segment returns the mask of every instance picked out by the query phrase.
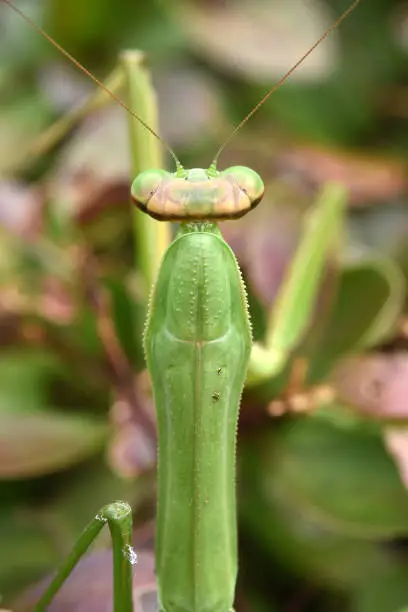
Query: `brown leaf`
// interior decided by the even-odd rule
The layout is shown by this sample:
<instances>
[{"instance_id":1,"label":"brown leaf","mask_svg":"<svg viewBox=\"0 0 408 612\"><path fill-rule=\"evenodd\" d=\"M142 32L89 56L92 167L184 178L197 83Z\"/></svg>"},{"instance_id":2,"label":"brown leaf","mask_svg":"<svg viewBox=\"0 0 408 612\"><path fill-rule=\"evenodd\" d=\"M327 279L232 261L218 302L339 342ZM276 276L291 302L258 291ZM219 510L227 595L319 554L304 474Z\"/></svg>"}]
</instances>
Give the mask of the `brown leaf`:
<instances>
[{"instance_id":1,"label":"brown leaf","mask_svg":"<svg viewBox=\"0 0 408 612\"><path fill-rule=\"evenodd\" d=\"M80 416L47 411L39 411L28 413L12 412L10 406L10 411L0 411L0 479L10 479L27 478L56 472L77 463L94 454L101 448L107 433L106 425L94 419L84 418Z\"/></svg>"},{"instance_id":2,"label":"brown leaf","mask_svg":"<svg viewBox=\"0 0 408 612\"><path fill-rule=\"evenodd\" d=\"M333 150L311 146L294 145L282 151L275 162L280 172L294 174L296 178L305 181L313 190L329 181L337 181L343 183L349 191L351 205L360 207L365 205L394 199L405 193L408 187L405 164L398 159L375 157L361 154L353 154L340 150Z\"/></svg>"},{"instance_id":3,"label":"brown leaf","mask_svg":"<svg viewBox=\"0 0 408 612\"><path fill-rule=\"evenodd\" d=\"M113 610L112 599L112 556L110 551L99 551L89 555L80 561L54 600L47 608L48 612L96 612ZM137 551L137 561L133 567L133 586L134 612L156 612L157 607L156 582L154 572L154 554L147 551ZM22 598L18 601L14 607L15 612L29 612L33 610L36 601L48 583L48 579L32 589Z\"/></svg>"},{"instance_id":4,"label":"brown leaf","mask_svg":"<svg viewBox=\"0 0 408 612\"><path fill-rule=\"evenodd\" d=\"M399 420L408 418L408 355L404 353L396 353L394 354L376 354L351 358L344 361L335 368L333 375L333 382L340 398L355 407L360 411L370 416L388 420L392 419Z\"/></svg>"}]
</instances>

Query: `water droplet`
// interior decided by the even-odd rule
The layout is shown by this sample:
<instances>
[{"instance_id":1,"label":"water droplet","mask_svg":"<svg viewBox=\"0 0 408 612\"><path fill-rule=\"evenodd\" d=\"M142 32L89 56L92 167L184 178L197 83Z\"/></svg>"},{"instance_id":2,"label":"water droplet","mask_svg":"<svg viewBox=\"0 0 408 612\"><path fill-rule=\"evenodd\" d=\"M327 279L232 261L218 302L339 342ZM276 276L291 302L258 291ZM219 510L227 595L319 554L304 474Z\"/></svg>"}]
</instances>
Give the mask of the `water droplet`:
<instances>
[{"instance_id":1,"label":"water droplet","mask_svg":"<svg viewBox=\"0 0 408 612\"><path fill-rule=\"evenodd\" d=\"M107 521L106 517L101 514L98 513L95 517L95 519L104 523L108 522Z\"/></svg>"},{"instance_id":2,"label":"water droplet","mask_svg":"<svg viewBox=\"0 0 408 612\"><path fill-rule=\"evenodd\" d=\"M127 558L131 565L135 565L136 564L138 560L137 553L136 553L131 545L126 545L124 551L123 551L126 558Z\"/></svg>"}]
</instances>

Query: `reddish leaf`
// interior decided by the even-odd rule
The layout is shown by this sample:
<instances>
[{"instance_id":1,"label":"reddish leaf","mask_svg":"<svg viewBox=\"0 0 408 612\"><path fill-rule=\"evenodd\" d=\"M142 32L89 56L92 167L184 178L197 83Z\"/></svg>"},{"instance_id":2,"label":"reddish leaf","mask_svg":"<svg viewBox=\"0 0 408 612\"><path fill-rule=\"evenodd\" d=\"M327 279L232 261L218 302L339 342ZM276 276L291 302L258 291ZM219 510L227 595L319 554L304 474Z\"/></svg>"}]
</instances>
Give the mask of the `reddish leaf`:
<instances>
[{"instance_id":1,"label":"reddish leaf","mask_svg":"<svg viewBox=\"0 0 408 612\"><path fill-rule=\"evenodd\" d=\"M396 353L394 354L379 354L350 358L338 365L335 370L333 376L334 384L341 399L354 406L360 411L371 416L383 419L394 419L399 420L408 418L408 356L404 353Z\"/></svg>"},{"instance_id":2,"label":"reddish leaf","mask_svg":"<svg viewBox=\"0 0 408 612\"><path fill-rule=\"evenodd\" d=\"M112 554L108 551L98 551L82 559L75 568L67 581L63 586L53 602L48 608L48 612L96 612L113 610L112 599ZM133 572L133 586L134 612L156 612L157 606L156 585L154 571L154 554L146 551L137 552L137 560ZM14 612L29 612L33 610L35 603L47 584L48 580L35 587L15 605Z\"/></svg>"}]
</instances>

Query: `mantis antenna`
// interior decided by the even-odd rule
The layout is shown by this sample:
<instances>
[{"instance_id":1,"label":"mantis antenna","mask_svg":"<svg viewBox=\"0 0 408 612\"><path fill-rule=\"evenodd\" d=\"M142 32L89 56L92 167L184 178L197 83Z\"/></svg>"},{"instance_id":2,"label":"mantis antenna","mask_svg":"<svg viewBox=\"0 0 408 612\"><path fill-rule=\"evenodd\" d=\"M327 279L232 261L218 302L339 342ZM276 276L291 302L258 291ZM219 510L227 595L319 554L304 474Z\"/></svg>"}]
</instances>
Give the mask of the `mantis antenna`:
<instances>
[{"instance_id":1,"label":"mantis antenna","mask_svg":"<svg viewBox=\"0 0 408 612\"><path fill-rule=\"evenodd\" d=\"M155 132L142 118L117 96L84 66L58 43L44 30L34 22L9 0L3 0L8 6L25 20L30 26L33 29L43 36L48 41L60 52L66 57L80 70L117 103L129 113L147 130L153 135L170 154L176 163L177 169L182 167L176 155L168 143Z\"/></svg>"},{"instance_id":2,"label":"mantis antenna","mask_svg":"<svg viewBox=\"0 0 408 612\"><path fill-rule=\"evenodd\" d=\"M45 31L27 16L9 0L3 0L7 5L24 19L33 29L39 33L55 47L60 52L66 57L80 70L95 83L132 116L148 131L157 138L162 145L170 154L174 160L178 169L182 168L182 166L173 150L166 141L162 138L140 117L126 104L108 88L76 59L60 45ZM234 137L237 133L260 108L289 78L296 70L309 56L341 23L357 6L362 0L355 0L349 7L322 35L308 50L288 71L262 98L240 122L233 130L218 150L210 167L216 168L217 162L221 153Z\"/></svg>"},{"instance_id":3,"label":"mantis antenna","mask_svg":"<svg viewBox=\"0 0 408 612\"><path fill-rule=\"evenodd\" d=\"M262 98L241 121L233 130L218 150L212 163L212 167L216 167L218 159L221 153L234 137L237 133L260 108L289 78L296 70L309 56L341 23L357 6L362 0L355 0L348 8L322 35L308 50L288 71Z\"/></svg>"}]
</instances>

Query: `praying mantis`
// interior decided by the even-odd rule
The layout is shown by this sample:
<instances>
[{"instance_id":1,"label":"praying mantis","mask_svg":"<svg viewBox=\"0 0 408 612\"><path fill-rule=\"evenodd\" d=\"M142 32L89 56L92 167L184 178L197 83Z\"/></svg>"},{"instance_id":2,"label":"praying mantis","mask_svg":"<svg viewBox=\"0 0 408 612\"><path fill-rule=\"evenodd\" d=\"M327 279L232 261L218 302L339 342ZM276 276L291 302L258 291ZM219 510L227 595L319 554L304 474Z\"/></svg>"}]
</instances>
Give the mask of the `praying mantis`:
<instances>
[{"instance_id":1,"label":"praying mantis","mask_svg":"<svg viewBox=\"0 0 408 612\"><path fill-rule=\"evenodd\" d=\"M160 168L146 169L134 179L131 189L132 200L139 210L157 221L179 221L180 226L175 238L164 253L151 294L144 337L146 364L151 378L158 422L158 505L156 539L156 569L160 612L232 612L238 567L235 498L235 449L239 405L244 384L255 384L280 373L305 330L314 304L327 252L338 231L346 200L344 188L336 184L327 185L305 223L306 231L276 304L264 343L253 343L244 283L234 254L222 237L217 221L242 217L262 201L264 187L261 177L249 168L237 165L221 171L217 169L219 155L238 131L326 37L355 9L361 0L356 0L245 117L226 140L207 169L184 169L172 150L145 120L92 75L8 0L4 1L119 103L139 125L164 146L176 162L176 171L171 173ZM103 508L85 531L72 553L60 568L36 607L37 612L45 610L75 564L105 523L109 524L113 541L114 567L114 611L132 611L131 570L135 557L131 547L131 511L127 504L118 502Z\"/></svg>"}]
</instances>

